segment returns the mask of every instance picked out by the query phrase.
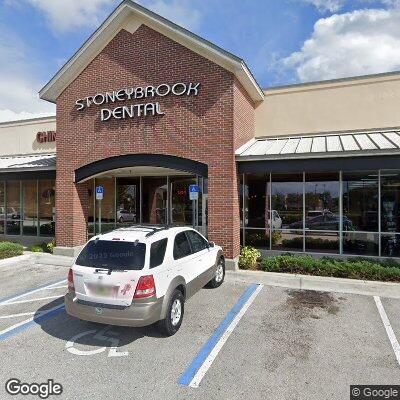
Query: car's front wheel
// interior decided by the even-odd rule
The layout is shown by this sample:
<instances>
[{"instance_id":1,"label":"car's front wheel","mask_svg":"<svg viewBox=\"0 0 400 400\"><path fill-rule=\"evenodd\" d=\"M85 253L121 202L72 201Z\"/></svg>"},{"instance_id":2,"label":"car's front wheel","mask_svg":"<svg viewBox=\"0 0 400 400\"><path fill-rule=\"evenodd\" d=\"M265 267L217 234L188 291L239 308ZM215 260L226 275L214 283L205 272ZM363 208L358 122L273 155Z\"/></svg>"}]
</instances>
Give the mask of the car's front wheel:
<instances>
[{"instance_id":1,"label":"car's front wheel","mask_svg":"<svg viewBox=\"0 0 400 400\"><path fill-rule=\"evenodd\" d=\"M213 279L209 282L207 286L212 288L216 288L220 286L223 283L225 275L225 261L224 257L220 257L218 261L217 268Z\"/></svg>"},{"instance_id":2,"label":"car's front wheel","mask_svg":"<svg viewBox=\"0 0 400 400\"><path fill-rule=\"evenodd\" d=\"M184 312L184 298L180 290L175 290L170 298L165 318L158 323L158 327L161 332L167 336L171 336L175 334L179 329L182 323Z\"/></svg>"}]
</instances>

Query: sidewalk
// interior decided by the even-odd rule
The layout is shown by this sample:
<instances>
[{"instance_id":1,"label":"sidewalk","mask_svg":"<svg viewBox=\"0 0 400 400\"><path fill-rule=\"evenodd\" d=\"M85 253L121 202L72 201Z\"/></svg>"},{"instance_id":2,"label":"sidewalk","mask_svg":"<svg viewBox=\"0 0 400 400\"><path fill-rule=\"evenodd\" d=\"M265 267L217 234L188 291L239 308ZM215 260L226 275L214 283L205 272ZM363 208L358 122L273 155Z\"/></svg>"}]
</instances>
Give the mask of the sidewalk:
<instances>
[{"instance_id":1,"label":"sidewalk","mask_svg":"<svg viewBox=\"0 0 400 400\"><path fill-rule=\"evenodd\" d=\"M328 277L313 276L294 274L281 273L257 271L227 271L227 276L231 280L239 282L253 283L255 282L267 285L285 287L295 289L323 291L366 295L373 296L377 296L395 298L400 298L400 283L369 281Z\"/></svg>"}]
</instances>

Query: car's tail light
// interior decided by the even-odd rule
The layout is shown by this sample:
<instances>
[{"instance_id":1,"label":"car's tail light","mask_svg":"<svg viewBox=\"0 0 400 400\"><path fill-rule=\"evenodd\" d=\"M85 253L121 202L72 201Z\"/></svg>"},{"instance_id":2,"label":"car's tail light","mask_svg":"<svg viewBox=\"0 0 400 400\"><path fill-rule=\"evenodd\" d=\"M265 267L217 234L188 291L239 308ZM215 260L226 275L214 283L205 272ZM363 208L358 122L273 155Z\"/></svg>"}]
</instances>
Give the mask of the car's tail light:
<instances>
[{"instance_id":1,"label":"car's tail light","mask_svg":"<svg viewBox=\"0 0 400 400\"><path fill-rule=\"evenodd\" d=\"M147 276L141 276L139 280L135 291L134 298L143 298L150 297L156 294L155 282L154 281L153 275L149 275Z\"/></svg>"},{"instance_id":2,"label":"car's tail light","mask_svg":"<svg viewBox=\"0 0 400 400\"><path fill-rule=\"evenodd\" d=\"M74 283L73 272L72 268L70 268L68 274L68 288L70 289L74 289Z\"/></svg>"}]
</instances>

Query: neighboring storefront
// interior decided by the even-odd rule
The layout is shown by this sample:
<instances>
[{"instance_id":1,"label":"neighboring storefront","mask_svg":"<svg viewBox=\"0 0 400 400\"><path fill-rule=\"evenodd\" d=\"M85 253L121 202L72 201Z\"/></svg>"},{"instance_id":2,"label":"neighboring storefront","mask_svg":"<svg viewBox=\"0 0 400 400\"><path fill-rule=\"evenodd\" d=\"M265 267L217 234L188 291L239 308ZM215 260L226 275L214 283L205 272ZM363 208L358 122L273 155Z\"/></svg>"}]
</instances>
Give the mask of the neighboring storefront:
<instances>
[{"instance_id":1,"label":"neighboring storefront","mask_svg":"<svg viewBox=\"0 0 400 400\"><path fill-rule=\"evenodd\" d=\"M399 257L400 145L400 75L395 73L261 90L243 60L128 0L123 2L40 92L41 99L57 103L57 117L0 124L0 132L6 144L0 151L0 236L31 242L48 240L55 235L58 254L73 254L90 236L113 229L138 224L192 225L223 247L232 267L236 264L241 244L255 246L265 251L295 251L325 254ZM189 186L194 184L200 187L199 199L193 203L189 198ZM99 185L105 189L102 203L96 200L95 189Z\"/></svg>"}]
</instances>

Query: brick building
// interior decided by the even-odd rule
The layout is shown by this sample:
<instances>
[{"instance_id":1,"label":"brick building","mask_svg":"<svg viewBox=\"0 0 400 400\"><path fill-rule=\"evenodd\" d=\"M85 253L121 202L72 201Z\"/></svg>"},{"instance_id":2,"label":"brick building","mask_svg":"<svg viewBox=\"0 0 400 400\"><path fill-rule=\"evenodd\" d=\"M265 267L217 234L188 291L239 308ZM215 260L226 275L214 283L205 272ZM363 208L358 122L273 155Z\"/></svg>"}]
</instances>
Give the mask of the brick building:
<instances>
[{"instance_id":1,"label":"brick building","mask_svg":"<svg viewBox=\"0 0 400 400\"><path fill-rule=\"evenodd\" d=\"M39 93L41 98L57 104L57 117L0 124L0 134L20 138L0 151L0 235L33 242L55 237L58 254L74 254L89 236L130 224L170 224L193 225L210 239L223 246L231 268L235 267L241 244L258 247L267 252L293 251L340 255L368 255L376 257L397 257L400 252L398 243L400 192L399 152L400 144L399 125L400 74L396 73L289 86L262 90L243 60L130 1L125 0ZM198 201L189 200L189 185L200 187ZM104 199L96 201L96 187L104 188Z\"/></svg>"}]
</instances>

